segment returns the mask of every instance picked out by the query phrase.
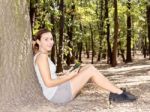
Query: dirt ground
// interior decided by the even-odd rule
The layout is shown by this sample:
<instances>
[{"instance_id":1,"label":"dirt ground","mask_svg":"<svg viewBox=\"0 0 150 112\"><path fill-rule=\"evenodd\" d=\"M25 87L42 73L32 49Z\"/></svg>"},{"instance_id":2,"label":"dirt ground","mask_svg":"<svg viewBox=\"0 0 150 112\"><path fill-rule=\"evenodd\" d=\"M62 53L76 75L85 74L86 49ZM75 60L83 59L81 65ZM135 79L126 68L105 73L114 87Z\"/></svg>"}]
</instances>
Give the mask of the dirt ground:
<instances>
[{"instance_id":1,"label":"dirt ground","mask_svg":"<svg viewBox=\"0 0 150 112\"><path fill-rule=\"evenodd\" d=\"M66 105L58 105L52 104L49 102L45 100L42 101L37 103L29 102L28 104L24 105L7 105L0 107L1 108L0 112L150 112L150 74L147 73L150 69L150 61L147 59L144 60L136 61L133 63L131 63L124 65L121 64L116 67L112 68L105 64L94 64L99 70L102 73L107 77L115 84L119 87L123 87L127 88L128 91L130 91L138 97L138 100L132 103L116 103L112 102L111 105L108 100L109 92L106 91L97 86L92 83L88 83L83 89L77 98L71 102Z\"/></svg>"}]
</instances>

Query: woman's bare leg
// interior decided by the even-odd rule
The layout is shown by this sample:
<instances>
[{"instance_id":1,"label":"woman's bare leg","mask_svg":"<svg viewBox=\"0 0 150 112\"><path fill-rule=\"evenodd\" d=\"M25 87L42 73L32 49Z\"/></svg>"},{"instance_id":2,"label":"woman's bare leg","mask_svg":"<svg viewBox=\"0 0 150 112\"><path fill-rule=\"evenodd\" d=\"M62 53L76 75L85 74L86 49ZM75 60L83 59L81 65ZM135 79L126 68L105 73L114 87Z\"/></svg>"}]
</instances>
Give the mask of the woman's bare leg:
<instances>
[{"instance_id":1,"label":"woman's bare leg","mask_svg":"<svg viewBox=\"0 0 150 112\"><path fill-rule=\"evenodd\" d=\"M111 92L121 94L123 91L118 88L115 86L104 76L92 65L88 65L88 66L82 68L78 74L76 75L78 76L76 76L70 80L71 83L73 96L76 96L77 94L81 89L88 81L90 79L99 86Z\"/></svg>"}]
</instances>

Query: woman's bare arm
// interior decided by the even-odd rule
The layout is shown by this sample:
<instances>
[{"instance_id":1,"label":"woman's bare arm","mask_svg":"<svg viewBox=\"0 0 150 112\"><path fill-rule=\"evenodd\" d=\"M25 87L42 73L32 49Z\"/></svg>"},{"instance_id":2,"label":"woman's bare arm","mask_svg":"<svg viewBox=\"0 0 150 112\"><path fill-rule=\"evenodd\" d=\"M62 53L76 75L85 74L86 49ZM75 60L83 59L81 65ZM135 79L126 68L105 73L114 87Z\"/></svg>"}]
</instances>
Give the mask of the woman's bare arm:
<instances>
[{"instance_id":1,"label":"woman's bare arm","mask_svg":"<svg viewBox=\"0 0 150 112\"><path fill-rule=\"evenodd\" d=\"M58 76L58 78L56 79L51 79L50 68L49 70L48 56L45 54L41 54L37 57L36 62L39 68L40 73L41 73L44 84L48 87L51 87L56 86L64 82L69 80L74 77L77 73L76 71L78 70L75 71L72 71L72 72L65 74L67 75L62 76Z\"/></svg>"}]
</instances>

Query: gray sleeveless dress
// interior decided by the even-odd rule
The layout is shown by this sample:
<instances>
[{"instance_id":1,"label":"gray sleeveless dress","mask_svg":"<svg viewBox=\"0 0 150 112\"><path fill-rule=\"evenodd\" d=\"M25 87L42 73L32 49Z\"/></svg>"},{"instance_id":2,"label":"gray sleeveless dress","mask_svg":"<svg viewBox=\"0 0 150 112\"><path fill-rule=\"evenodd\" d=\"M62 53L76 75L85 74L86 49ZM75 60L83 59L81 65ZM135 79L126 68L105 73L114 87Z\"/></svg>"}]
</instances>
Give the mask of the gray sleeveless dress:
<instances>
[{"instance_id":1,"label":"gray sleeveless dress","mask_svg":"<svg viewBox=\"0 0 150 112\"><path fill-rule=\"evenodd\" d=\"M40 52L38 53L34 56L34 66L35 70L39 83L40 84L42 88L43 94L46 98L47 99L53 103L63 104L67 103L73 99L72 93L71 90L71 86L70 81L67 81L57 86L51 87L44 86L46 85L44 83L42 77L37 64L36 65L35 61L38 55L42 54ZM51 76L52 80L53 80L57 79L56 68L55 64L49 59L51 58L48 58L48 61L50 69Z\"/></svg>"}]
</instances>

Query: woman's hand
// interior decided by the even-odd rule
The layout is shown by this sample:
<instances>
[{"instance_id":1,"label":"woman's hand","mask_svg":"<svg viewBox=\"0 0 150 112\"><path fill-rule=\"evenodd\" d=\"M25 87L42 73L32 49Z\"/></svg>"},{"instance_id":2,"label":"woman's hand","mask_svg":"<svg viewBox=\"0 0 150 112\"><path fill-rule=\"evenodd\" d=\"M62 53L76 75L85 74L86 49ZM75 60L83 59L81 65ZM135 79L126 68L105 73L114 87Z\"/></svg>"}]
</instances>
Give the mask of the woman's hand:
<instances>
[{"instance_id":1,"label":"woman's hand","mask_svg":"<svg viewBox=\"0 0 150 112\"><path fill-rule=\"evenodd\" d=\"M78 74L80 67L78 68L74 69L76 70L70 71L72 68L68 69L70 70L64 71L65 76L66 75L68 75L72 77L76 76Z\"/></svg>"},{"instance_id":2,"label":"woman's hand","mask_svg":"<svg viewBox=\"0 0 150 112\"><path fill-rule=\"evenodd\" d=\"M76 68L76 69L70 72L71 73L78 74L79 68Z\"/></svg>"}]
</instances>

